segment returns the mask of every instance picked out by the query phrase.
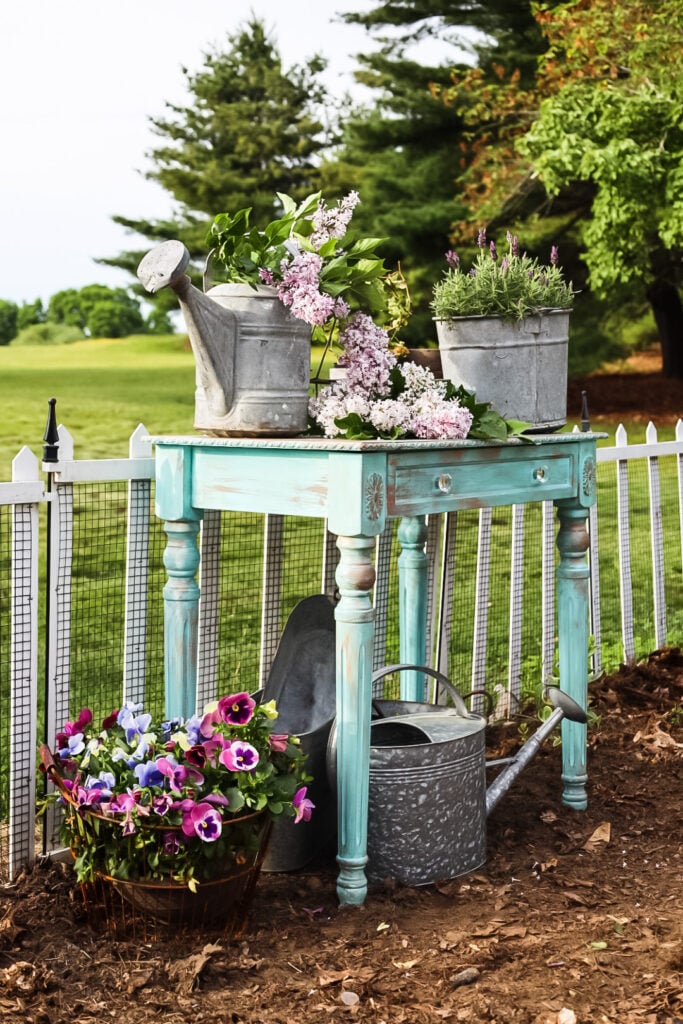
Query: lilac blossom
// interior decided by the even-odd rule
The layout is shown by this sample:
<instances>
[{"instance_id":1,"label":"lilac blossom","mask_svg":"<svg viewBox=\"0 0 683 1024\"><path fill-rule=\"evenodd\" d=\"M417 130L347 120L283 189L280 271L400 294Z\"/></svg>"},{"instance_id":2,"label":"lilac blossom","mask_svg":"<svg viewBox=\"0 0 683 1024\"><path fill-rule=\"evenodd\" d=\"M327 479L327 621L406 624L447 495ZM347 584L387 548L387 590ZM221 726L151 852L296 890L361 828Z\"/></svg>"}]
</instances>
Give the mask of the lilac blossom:
<instances>
[{"instance_id":1,"label":"lilac blossom","mask_svg":"<svg viewBox=\"0 0 683 1024\"><path fill-rule=\"evenodd\" d=\"M340 240L345 235L354 210L360 201L357 191L352 191L341 200L336 207L328 208L324 200L320 200L317 209L312 218L314 230L310 237L310 242L316 249L331 239Z\"/></svg>"},{"instance_id":2,"label":"lilac blossom","mask_svg":"<svg viewBox=\"0 0 683 1024\"><path fill-rule=\"evenodd\" d=\"M274 285L274 278L273 273L270 269L266 268L259 268L258 273L261 280L264 284L269 285Z\"/></svg>"},{"instance_id":3,"label":"lilac blossom","mask_svg":"<svg viewBox=\"0 0 683 1024\"><path fill-rule=\"evenodd\" d=\"M387 396L390 391L390 372L396 364L396 358L389 349L387 332L375 324L367 314L357 311L345 325L339 336L339 342L343 349L343 356L340 360L340 364L347 367L347 377L346 382L350 390L357 390L362 394L370 395L374 398Z\"/></svg>"},{"instance_id":4,"label":"lilac blossom","mask_svg":"<svg viewBox=\"0 0 683 1024\"><path fill-rule=\"evenodd\" d=\"M240 741L234 741L224 748L219 756L219 760L229 771L251 771L256 768L259 762L259 754L255 747L246 742Z\"/></svg>"},{"instance_id":5,"label":"lilac blossom","mask_svg":"<svg viewBox=\"0 0 683 1024\"><path fill-rule=\"evenodd\" d=\"M283 259L281 263L282 280L278 286L278 297L294 316L314 326L322 326L330 318L336 301L329 295L320 291L319 275L323 264L322 257L311 251L298 252L292 259Z\"/></svg>"},{"instance_id":6,"label":"lilac blossom","mask_svg":"<svg viewBox=\"0 0 683 1024\"><path fill-rule=\"evenodd\" d=\"M302 821L310 821L314 807L315 809L315 804L306 796L307 790L305 786L297 790L292 800L292 804L295 810L295 814L294 823L296 824Z\"/></svg>"}]
</instances>

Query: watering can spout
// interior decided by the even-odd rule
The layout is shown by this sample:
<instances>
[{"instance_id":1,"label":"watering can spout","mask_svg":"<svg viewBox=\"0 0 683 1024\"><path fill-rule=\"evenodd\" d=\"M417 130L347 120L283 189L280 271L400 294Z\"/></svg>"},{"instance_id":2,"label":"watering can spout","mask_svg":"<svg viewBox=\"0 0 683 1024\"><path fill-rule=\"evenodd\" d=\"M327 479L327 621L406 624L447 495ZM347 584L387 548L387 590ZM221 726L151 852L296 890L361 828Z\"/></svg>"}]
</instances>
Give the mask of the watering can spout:
<instances>
[{"instance_id":1,"label":"watering can spout","mask_svg":"<svg viewBox=\"0 0 683 1024\"><path fill-rule=\"evenodd\" d=\"M547 696L554 709L549 717L519 751L511 763L494 781L488 788L486 794L486 815L490 814L507 792L512 784L535 756L546 738L563 718L582 723L587 721L586 713L578 703L557 687L548 687Z\"/></svg>"},{"instance_id":2,"label":"watering can spout","mask_svg":"<svg viewBox=\"0 0 683 1024\"><path fill-rule=\"evenodd\" d=\"M170 287L176 292L186 325L196 364L197 406L207 409L209 417L220 419L229 415L234 401L234 373L236 338L236 324L234 314L209 296L193 286L189 277L185 272L190 262L190 255L183 243L177 240L170 240L157 246L144 256L138 267L137 274L145 289L154 295L164 287Z\"/></svg>"}]
</instances>

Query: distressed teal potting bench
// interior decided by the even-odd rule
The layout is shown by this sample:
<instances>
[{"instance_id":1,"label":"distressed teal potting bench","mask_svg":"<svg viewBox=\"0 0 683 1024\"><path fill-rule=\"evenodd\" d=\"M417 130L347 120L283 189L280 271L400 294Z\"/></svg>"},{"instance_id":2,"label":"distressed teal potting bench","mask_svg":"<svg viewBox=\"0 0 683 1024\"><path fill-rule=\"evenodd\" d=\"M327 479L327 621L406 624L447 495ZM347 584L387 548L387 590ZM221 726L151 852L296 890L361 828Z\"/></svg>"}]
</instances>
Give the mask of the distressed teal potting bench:
<instances>
[{"instance_id":1,"label":"distressed teal potting bench","mask_svg":"<svg viewBox=\"0 0 683 1024\"><path fill-rule=\"evenodd\" d=\"M375 574L372 558L374 542L390 518L399 518L400 661L415 664L425 664L427 587L426 514L545 500L555 501L559 515L557 587L560 686L585 708L587 699L588 581L586 516L595 499L595 434L537 436L534 444L424 441L330 441L308 438L272 439L156 436L156 512L164 520L168 540L164 561L169 577L164 589L166 711L169 717L194 714L199 589L197 584L199 523L205 509L243 511L325 518L341 552L336 576L340 597L336 610L337 678L336 682L338 783L338 894L341 904L363 904L368 889L365 878L374 614L371 597ZM586 726L564 721L563 728L563 801L577 810L587 807ZM419 673L403 673L402 699L422 699Z\"/></svg>"}]
</instances>

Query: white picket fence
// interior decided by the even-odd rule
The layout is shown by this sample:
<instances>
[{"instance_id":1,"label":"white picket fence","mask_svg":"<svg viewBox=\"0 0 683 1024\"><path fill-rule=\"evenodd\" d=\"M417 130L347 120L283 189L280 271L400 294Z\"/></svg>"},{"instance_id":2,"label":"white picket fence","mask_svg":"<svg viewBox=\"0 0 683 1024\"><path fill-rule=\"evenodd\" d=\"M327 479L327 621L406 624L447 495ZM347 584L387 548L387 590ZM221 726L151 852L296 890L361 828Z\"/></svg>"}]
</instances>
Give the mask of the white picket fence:
<instances>
[{"instance_id":1,"label":"white picket fence","mask_svg":"<svg viewBox=\"0 0 683 1024\"><path fill-rule=\"evenodd\" d=\"M0 777L8 778L8 826L0 827L0 871L12 876L35 855L36 746L38 694L39 608L44 598L38 584L39 506L48 505L48 563L45 733L48 743L70 714L72 670L72 574L75 504L80 484L123 483L127 488L124 623L124 639L120 668L120 698L139 701L146 696L148 664L148 607L150 600L150 539L155 520L151 512L154 468L148 433L142 425L132 435L128 459L75 460L73 440L65 428L59 427L59 463L42 466L27 447L13 461L11 482L0 484L0 528L3 514L9 515L11 539L5 619L0 625L11 636L8 680L0 672L0 702L8 692L3 736L10 736L9 748L0 744ZM634 614L634 587L639 595L643 580L633 578L632 553L634 538L629 470L636 465L646 468L648 483L648 531L654 636L650 649L683 642L683 573L683 422L677 423L674 441L658 442L656 428L650 423L644 444L629 444L624 428L618 428L615 446L598 448L598 504L589 517L594 669L601 670L606 640L614 646L615 636L603 637L600 536L617 536L621 621L621 657L627 661L644 656ZM555 650L554 582L555 526L553 503L542 503L540 531L529 537L524 525L529 511L522 505L511 510L509 553L509 607L507 626L507 700L519 696L524 654L523 617L526 597L524 544L536 544L535 561L541 565L540 677L551 676ZM454 601L458 518L452 515L429 517L427 547L429 574L428 646L435 667L448 672L452 636L467 612ZM199 672L197 700L199 706L216 695L219 654L221 513L206 514L201 532L201 587ZM284 575L287 558L283 547L284 517L265 516L264 524L260 618L259 686L266 679L280 634ZM487 648L491 639L492 540L496 532L491 508L479 511L474 599L468 610L473 618L469 690L482 691L487 684ZM389 529L378 541L376 557L376 664L384 664L391 602L385 599L391 585L396 540ZM322 531L317 573L320 591L334 596L335 538ZM663 467L676 484L663 502L660 482ZM616 515L610 516L605 487L616 489ZM667 578L675 605L667 607ZM671 524L677 516L677 537L672 537ZM55 829L47 827L48 845ZM0 599L6 581L0 576ZM481 705L481 696L475 696L473 706ZM613 576L611 565L603 575Z\"/></svg>"}]
</instances>

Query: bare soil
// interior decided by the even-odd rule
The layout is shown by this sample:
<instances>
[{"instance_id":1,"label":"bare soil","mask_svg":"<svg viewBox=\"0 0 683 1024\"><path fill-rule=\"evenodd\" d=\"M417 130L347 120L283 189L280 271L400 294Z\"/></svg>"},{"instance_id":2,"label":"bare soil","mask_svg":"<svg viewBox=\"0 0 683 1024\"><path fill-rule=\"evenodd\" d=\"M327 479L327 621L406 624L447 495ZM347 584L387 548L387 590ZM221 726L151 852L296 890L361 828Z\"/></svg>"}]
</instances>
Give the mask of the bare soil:
<instances>
[{"instance_id":1,"label":"bare soil","mask_svg":"<svg viewBox=\"0 0 683 1024\"><path fill-rule=\"evenodd\" d=\"M590 418L592 429L601 430L601 424L624 418L633 422L646 424L651 420L658 426L675 425L678 419L683 418L683 381L663 378L661 374L662 361L659 346L632 354L628 359L589 375L571 380L568 387L568 417L570 421L579 421L581 413L581 392L586 391Z\"/></svg>"},{"instance_id":2,"label":"bare soil","mask_svg":"<svg viewBox=\"0 0 683 1024\"><path fill-rule=\"evenodd\" d=\"M39 865L0 890L0 1017L9 1024L93 1024L112 1019L121 1024L224 1024L306 1024L350 1020L381 1024L472 1021L499 1024L683 1024L683 652L673 647L597 681L591 686L590 704L599 720L589 733L589 809L583 813L570 810L561 801L561 750L549 741L488 821L488 863L474 874L417 890L387 882L372 889L363 908L339 908L335 892L336 870L332 854L294 875L261 875L244 936L230 941L201 934L163 941L139 942L116 940L87 920L68 867ZM571 383L570 416L579 417L581 388L587 388L595 428L605 416L672 424L683 415L683 388L662 380L651 366L630 364L617 373ZM488 730L488 757L505 754L519 743L519 720Z\"/></svg>"}]
</instances>

